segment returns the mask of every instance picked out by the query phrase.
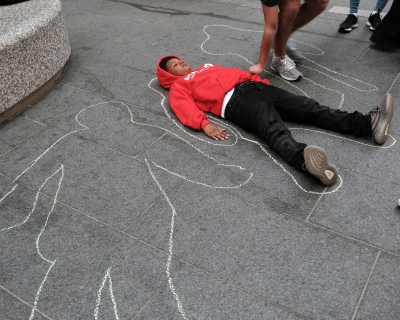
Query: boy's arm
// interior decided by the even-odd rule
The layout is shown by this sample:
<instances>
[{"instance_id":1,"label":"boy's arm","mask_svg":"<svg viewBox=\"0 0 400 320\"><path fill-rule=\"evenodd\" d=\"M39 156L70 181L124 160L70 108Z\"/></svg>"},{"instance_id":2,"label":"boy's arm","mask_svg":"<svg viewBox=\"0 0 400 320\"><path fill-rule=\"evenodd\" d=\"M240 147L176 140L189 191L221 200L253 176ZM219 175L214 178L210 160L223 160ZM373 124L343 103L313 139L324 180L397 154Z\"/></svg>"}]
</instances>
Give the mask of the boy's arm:
<instances>
[{"instance_id":1,"label":"boy's arm","mask_svg":"<svg viewBox=\"0 0 400 320\"><path fill-rule=\"evenodd\" d=\"M208 136L215 140L224 140L228 138L230 136L224 131L226 130L215 125L216 124L209 123L209 124L205 126L203 130L206 134Z\"/></svg>"},{"instance_id":2,"label":"boy's arm","mask_svg":"<svg viewBox=\"0 0 400 320\"><path fill-rule=\"evenodd\" d=\"M194 101L190 91L185 88L181 87L177 88L175 87L171 89L168 97L171 108L174 112L177 117L183 125L190 127L196 130L203 130L205 134L215 140L223 140L228 138L228 135L225 131L225 129L219 127L209 122L207 117L202 110L198 108Z\"/></svg>"},{"instance_id":3,"label":"boy's arm","mask_svg":"<svg viewBox=\"0 0 400 320\"><path fill-rule=\"evenodd\" d=\"M170 106L181 123L186 126L190 127L196 130L203 130L206 125L210 123L207 118L203 111L198 108L195 103L191 93L187 88L179 86L173 86L171 89L168 97Z\"/></svg>"}]
</instances>

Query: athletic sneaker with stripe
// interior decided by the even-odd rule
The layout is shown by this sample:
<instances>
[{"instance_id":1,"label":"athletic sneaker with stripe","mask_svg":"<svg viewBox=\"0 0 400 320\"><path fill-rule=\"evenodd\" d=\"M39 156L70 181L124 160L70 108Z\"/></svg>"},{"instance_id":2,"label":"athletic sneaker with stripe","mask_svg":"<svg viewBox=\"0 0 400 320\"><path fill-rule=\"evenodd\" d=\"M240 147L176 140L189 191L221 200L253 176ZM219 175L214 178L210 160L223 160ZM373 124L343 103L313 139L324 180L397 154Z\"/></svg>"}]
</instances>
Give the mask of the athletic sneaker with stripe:
<instances>
[{"instance_id":1,"label":"athletic sneaker with stripe","mask_svg":"<svg viewBox=\"0 0 400 320\"><path fill-rule=\"evenodd\" d=\"M353 14L349 14L345 20L345 21L340 24L339 29L340 32L349 32L358 27L358 17Z\"/></svg>"}]
</instances>

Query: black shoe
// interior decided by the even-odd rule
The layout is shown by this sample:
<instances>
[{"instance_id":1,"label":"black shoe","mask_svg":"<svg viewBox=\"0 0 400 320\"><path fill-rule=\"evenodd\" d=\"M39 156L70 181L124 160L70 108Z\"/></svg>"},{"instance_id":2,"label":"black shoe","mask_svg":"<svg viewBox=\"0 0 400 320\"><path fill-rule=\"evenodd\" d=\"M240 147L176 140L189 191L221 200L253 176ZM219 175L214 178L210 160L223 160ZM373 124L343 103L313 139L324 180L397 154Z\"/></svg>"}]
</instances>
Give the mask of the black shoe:
<instances>
[{"instance_id":1,"label":"black shoe","mask_svg":"<svg viewBox=\"0 0 400 320\"><path fill-rule=\"evenodd\" d=\"M381 17L379 13L378 12L374 14L371 13L369 19L368 17L368 22L367 20L366 25L370 27L369 29L373 31L375 30L381 21Z\"/></svg>"},{"instance_id":2,"label":"black shoe","mask_svg":"<svg viewBox=\"0 0 400 320\"><path fill-rule=\"evenodd\" d=\"M353 29L358 27L358 17L357 17L353 14L349 14L343 23L341 23L339 27L339 31L344 32L349 32Z\"/></svg>"}]
</instances>

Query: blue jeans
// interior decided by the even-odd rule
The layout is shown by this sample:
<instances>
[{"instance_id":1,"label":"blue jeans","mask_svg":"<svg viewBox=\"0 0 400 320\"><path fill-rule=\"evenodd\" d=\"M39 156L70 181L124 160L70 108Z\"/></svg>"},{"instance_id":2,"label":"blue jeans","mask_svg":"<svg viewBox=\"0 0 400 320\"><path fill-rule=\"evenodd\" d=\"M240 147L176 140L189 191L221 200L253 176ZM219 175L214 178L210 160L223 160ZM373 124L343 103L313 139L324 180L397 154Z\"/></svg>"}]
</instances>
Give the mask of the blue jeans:
<instances>
[{"instance_id":1,"label":"blue jeans","mask_svg":"<svg viewBox=\"0 0 400 320\"><path fill-rule=\"evenodd\" d=\"M350 0L350 13L358 13L358 9L360 0ZM375 11L380 12L378 13L382 12L388 1L389 0L378 0L376 4L376 6L374 10Z\"/></svg>"},{"instance_id":2,"label":"blue jeans","mask_svg":"<svg viewBox=\"0 0 400 320\"><path fill-rule=\"evenodd\" d=\"M236 87L225 109L225 118L237 124L246 130L254 133L263 138L270 147L282 157L284 161L299 171L304 173L304 160L303 151L306 145L295 141L290 132L282 121L287 121L314 125L320 128L332 130L337 132L354 134L356 136L372 136L371 117L356 111L351 113L345 111L332 109L321 105L316 101L304 96L299 96L274 86L258 82L248 81Z\"/></svg>"}]
</instances>

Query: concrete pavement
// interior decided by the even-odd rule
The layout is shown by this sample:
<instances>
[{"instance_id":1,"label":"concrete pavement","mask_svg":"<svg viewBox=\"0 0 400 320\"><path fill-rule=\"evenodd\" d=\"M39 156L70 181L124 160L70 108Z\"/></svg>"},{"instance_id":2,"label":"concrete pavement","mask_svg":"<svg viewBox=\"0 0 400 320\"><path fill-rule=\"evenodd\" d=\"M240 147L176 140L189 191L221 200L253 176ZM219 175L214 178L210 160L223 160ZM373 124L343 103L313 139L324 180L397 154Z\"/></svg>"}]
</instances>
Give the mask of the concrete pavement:
<instances>
[{"instance_id":1,"label":"concrete pavement","mask_svg":"<svg viewBox=\"0 0 400 320\"><path fill-rule=\"evenodd\" d=\"M171 53L179 54L193 66L207 62L246 69L257 60L263 25L261 6L258 1L116 0L63 0L62 5L72 50L66 73L56 86L23 114L0 126L0 319L389 319L400 319L400 210L397 205L400 194L399 138L400 60L399 51L382 51L371 45L365 17L360 17L360 26L347 35L336 31L346 15L328 11L334 7L348 7L348 0L331 0L328 9L311 23L292 36L306 58L298 68L305 76L300 82L288 83L267 70L261 75L270 79L271 83L294 93L307 95L331 107L367 112L379 103L387 92L392 93L397 107L386 145L378 146L370 139L338 134L299 124L288 123L296 140L323 147L339 170L340 179L329 189L289 167L258 138L227 122L221 121L231 135L227 141L212 142L202 133L183 127L169 108L166 91L155 80L155 64L160 56ZM360 2L360 9L372 11L375 2L369 0ZM222 120L209 116L216 123Z\"/></svg>"}]
</instances>

